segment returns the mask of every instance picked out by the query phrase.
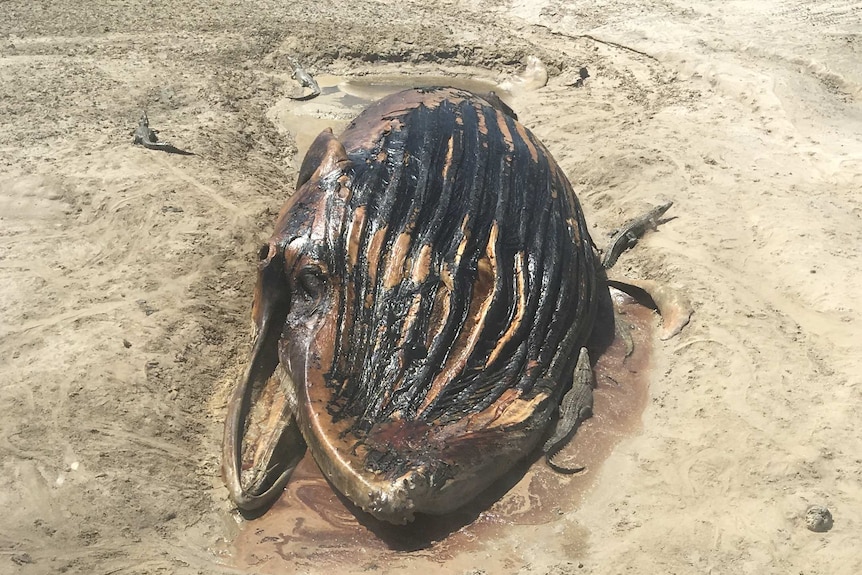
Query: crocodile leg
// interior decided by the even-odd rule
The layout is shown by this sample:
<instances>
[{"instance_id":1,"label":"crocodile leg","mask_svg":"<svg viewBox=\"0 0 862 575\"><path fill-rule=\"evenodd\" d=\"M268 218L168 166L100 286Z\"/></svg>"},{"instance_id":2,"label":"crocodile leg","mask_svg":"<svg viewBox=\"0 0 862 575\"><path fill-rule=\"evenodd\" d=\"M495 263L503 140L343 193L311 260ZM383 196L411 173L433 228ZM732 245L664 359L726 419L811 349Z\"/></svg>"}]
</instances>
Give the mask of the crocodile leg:
<instances>
[{"instance_id":1,"label":"crocodile leg","mask_svg":"<svg viewBox=\"0 0 862 575\"><path fill-rule=\"evenodd\" d=\"M574 434L581 423L592 417L593 399L593 375L587 348L581 348L573 379L572 386L568 392L564 395L559 408L560 413L554 433L546 442L543 449L547 463L555 471L566 474L573 474L582 471L584 467L569 468L556 465L552 461L557 452L564 446Z\"/></svg>"}]
</instances>

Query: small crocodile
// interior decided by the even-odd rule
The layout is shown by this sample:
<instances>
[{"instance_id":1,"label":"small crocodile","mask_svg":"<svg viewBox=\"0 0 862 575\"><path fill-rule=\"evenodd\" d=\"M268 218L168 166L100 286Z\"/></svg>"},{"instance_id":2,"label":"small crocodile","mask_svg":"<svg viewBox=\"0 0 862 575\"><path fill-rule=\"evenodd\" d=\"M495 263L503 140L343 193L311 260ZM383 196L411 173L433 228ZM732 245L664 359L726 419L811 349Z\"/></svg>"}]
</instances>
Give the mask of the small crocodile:
<instances>
[{"instance_id":1,"label":"small crocodile","mask_svg":"<svg viewBox=\"0 0 862 575\"><path fill-rule=\"evenodd\" d=\"M585 470L583 466L569 468L560 466L551 461L557 452L565 446L583 422L592 417L593 399L593 376L586 347L581 349L571 387L564 396L559 406L559 414L554 433L546 442L543 448L547 464L553 469L561 473L572 474ZM648 228L656 229L658 219L671 207L673 202L668 202L654 208L644 215L632 220L617 233L606 252L602 264L604 269L611 269L621 253L635 244ZM631 335L626 327L615 322L615 334L624 340L626 347L626 358L630 355L633 349ZM680 310L681 325L673 331L669 337L673 335L687 323L690 312L684 314ZM625 290L631 288L631 282L612 282L616 288ZM636 284L633 286L651 294L660 292L659 285L648 291ZM671 307L675 312L678 307L688 309L687 306L668 306L667 315L671 315ZM662 299L656 295L657 300Z\"/></svg>"},{"instance_id":2,"label":"small crocodile","mask_svg":"<svg viewBox=\"0 0 862 575\"><path fill-rule=\"evenodd\" d=\"M146 111L144 111L138 125L132 134L134 137L133 145L141 145L147 149L160 150L169 153L185 155L194 155L193 153L177 148L169 143L158 140L157 132L150 128Z\"/></svg>"},{"instance_id":3,"label":"small crocodile","mask_svg":"<svg viewBox=\"0 0 862 575\"><path fill-rule=\"evenodd\" d=\"M602 266L606 269L610 269L616 262L619 256L626 250L632 247L643 234L649 229L656 229L658 220L673 204L673 202L668 202L655 207L646 214L633 220L622 228L614 237L602 260Z\"/></svg>"},{"instance_id":4,"label":"small crocodile","mask_svg":"<svg viewBox=\"0 0 862 575\"><path fill-rule=\"evenodd\" d=\"M288 57L288 60L293 70L291 77L299 82L302 87L312 89L311 93L300 96L287 96L291 99L298 100L309 100L319 95L321 91L316 81L295 59Z\"/></svg>"},{"instance_id":5,"label":"small crocodile","mask_svg":"<svg viewBox=\"0 0 862 575\"><path fill-rule=\"evenodd\" d=\"M559 466L553 462L553 458L567 443L577 430L581 423L592 417L594 380L587 349L583 346L580 351L574 374L571 388L565 393L559 406L559 417L553 434L545 443L543 448L548 466L560 473L573 474L585 470L584 466L570 468Z\"/></svg>"}]
</instances>

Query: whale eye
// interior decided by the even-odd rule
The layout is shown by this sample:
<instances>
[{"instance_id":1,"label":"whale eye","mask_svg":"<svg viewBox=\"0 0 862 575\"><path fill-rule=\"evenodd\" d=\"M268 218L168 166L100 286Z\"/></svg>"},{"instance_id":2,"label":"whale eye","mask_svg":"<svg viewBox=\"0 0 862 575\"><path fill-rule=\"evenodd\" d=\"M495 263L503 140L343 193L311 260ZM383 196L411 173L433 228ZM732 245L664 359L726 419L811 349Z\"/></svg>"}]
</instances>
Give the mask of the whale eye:
<instances>
[{"instance_id":1,"label":"whale eye","mask_svg":"<svg viewBox=\"0 0 862 575\"><path fill-rule=\"evenodd\" d=\"M297 286L306 297L313 300L320 300L324 294L327 282L324 272L319 266L313 265L305 265L299 272L296 277L296 282Z\"/></svg>"}]
</instances>

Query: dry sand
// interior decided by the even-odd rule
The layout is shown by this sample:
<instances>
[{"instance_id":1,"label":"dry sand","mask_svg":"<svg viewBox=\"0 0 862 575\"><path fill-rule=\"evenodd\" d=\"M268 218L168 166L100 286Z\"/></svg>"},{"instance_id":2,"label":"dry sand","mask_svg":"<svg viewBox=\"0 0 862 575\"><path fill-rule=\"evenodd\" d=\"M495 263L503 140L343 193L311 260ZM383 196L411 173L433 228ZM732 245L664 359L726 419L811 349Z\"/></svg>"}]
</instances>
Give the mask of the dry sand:
<instances>
[{"instance_id":1,"label":"dry sand","mask_svg":"<svg viewBox=\"0 0 862 575\"><path fill-rule=\"evenodd\" d=\"M533 526L442 561L433 548L370 560L361 548L343 571L392 572L429 565L440 573L862 573L862 304L858 294L862 276L862 2L766 1L439 2L112 1L50 2L0 0L0 434L0 573L238 573L265 569L231 566L230 543L238 528L217 470L226 389L237 377L248 349L248 317L255 250L295 181L298 135L279 119L293 84L286 56L295 55L317 76L424 74L500 80L518 73L532 55L550 72L547 85L516 85L512 102L520 117L546 144L573 181L598 242L617 224L659 201L674 200L673 218L620 260L619 270L630 277L660 280L690 295L697 312L681 336L655 345L648 400L639 431L625 438L592 474L591 487L557 520ZM174 156L132 147L130 134L143 107L163 137L198 155ZM835 517L832 530L818 534L805 529L804 512L810 504L827 505ZM321 103L306 114L338 127L347 117ZM326 563L284 564L284 572L324 570ZM592 75L582 88L573 87L581 65Z\"/></svg>"}]
</instances>

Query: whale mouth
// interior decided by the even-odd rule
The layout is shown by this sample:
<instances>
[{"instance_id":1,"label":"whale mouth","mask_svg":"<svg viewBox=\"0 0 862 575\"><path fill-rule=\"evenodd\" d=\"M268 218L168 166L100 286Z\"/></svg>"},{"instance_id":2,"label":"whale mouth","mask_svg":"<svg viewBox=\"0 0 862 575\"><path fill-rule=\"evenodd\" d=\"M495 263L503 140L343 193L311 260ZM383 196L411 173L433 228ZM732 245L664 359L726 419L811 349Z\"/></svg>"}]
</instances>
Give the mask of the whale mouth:
<instances>
[{"instance_id":1,"label":"whale mouth","mask_svg":"<svg viewBox=\"0 0 862 575\"><path fill-rule=\"evenodd\" d=\"M223 475L233 501L242 512L263 513L278 499L293 470L305 454L306 446L294 417L295 401L290 395L293 388L289 376L280 364L278 350L281 333L289 309L290 299L281 276L283 272L282 257L275 246L268 246L267 253L261 252L260 274L253 313L254 325L254 339L247 369L228 402L223 447Z\"/></svg>"}]
</instances>

